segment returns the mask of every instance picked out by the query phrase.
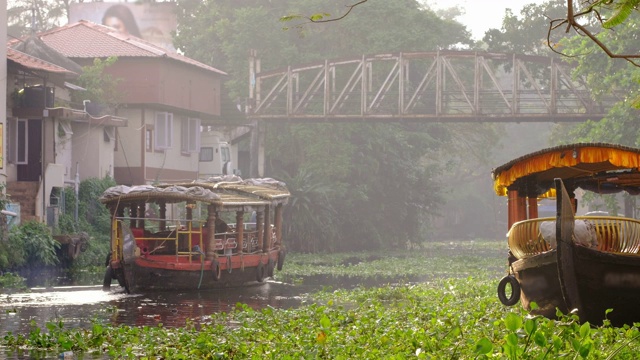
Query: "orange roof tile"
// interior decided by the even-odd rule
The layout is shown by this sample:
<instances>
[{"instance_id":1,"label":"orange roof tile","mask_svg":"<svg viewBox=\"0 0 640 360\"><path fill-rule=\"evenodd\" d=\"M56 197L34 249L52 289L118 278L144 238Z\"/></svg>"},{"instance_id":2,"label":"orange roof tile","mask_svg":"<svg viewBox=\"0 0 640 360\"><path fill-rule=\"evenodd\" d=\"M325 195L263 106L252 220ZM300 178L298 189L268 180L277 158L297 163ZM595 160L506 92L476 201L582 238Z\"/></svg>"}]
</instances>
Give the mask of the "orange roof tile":
<instances>
[{"instance_id":1,"label":"orange roof tile","mask_svg":"<svg viewBox=\"0 0 640 360\"><path fill-rule=\"evenodd\" d=\"M7 48L7 59L23 66L29 69L36 70L44 71L61 74L66 76L69 75L73 76L77 74L64 68L35 57L29 55L19 51L11 48Z\"/></svg>"},{"instance_id":2,"label":"orange roof tile","mask_svg":"<svg viewBox=\"0 0 640 360\"><path fill-rule=\"evenodd\" d=\"M223 75L228 75L220 70L169 50L163 48L139 38L129 35L123 35L115 29L88 21L82 20L78 22L60 27L38 34L41 39L48 45L69 58L105 58L110 56L125 57L148 57L157 58L162 57L171 59Z\"/></svg>"}]
</instances>

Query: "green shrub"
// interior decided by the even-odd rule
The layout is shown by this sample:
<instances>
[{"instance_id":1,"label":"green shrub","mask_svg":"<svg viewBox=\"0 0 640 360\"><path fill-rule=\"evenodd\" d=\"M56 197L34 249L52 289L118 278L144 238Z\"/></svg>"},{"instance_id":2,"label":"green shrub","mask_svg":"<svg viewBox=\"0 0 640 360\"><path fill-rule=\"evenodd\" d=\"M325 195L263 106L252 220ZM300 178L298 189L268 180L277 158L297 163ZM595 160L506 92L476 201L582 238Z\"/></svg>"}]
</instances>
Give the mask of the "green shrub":
<instances>
[{"instance_id":1,"label":"green shrub","mask_svg":"<svg viewBox=\"0 0 640 360\"><path fill-rule=\"evenodd\" d=\"M5 268L16 269L24 267L31 269L58 264L59 261L56 255L56 250L60 246L58 242L54 240L48 227L43 223L34 221L30 221L12 228L9 233L9 240L7 245L4 250L6 250L8 266Z\"/></svg>"},{"instance_id":2,"label":"green shrub","mask_svg":"<svg viewBox=\"0 0 640 360\"><path fill-rule=\"evenodd\" d=\"M8 234L7 219L4 214L0 213L0 242L6 241ZM5 210L9 202L9 197L5 194L4 190L6 185L0 182L0 210ZM0 259L0 266L2 264ZM0 256L2 256L1 252Z\"/></svg>"},{"instance_id":3,"label":"green shrub","mask_svg":"<svg viewBox=\"0 0 640 360\"><path fill-rule=\"evenodd\" d=\"M85 232L90 235L90 240L87 248L74 262L72 268L76 271L80 268L103 265L110 248L110 232L111 220L109 211L98 199L106 189L117 184L112 177L106 177L102 179L94 178L86 179L80 183L78 198L78 222L74 218L75 214L76 194L72 191L65 191L65 210L60 217L58 227L58 232L63 233L72 233Z\"/></svg>"},{"instance_id":4,"label":"green shrub","mask_svg":"<svg viewBox=\"0 0 640 360\"><path fill-rule=\"evenodd\" d=\"M0 289L7 288L17 290L23 290L27 288L25 283L25 279L17 274L9 273L5 273L0 276Z\"/></svg>"}]
</instances>

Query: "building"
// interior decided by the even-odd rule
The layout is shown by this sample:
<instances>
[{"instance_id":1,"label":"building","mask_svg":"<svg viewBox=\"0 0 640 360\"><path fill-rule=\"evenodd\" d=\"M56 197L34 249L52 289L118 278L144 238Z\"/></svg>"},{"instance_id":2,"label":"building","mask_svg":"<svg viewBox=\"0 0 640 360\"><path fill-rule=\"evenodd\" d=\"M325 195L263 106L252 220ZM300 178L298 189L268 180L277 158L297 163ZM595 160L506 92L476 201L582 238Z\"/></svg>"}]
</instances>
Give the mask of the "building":
<instances>
[{"instance_id":1,"label":"building","mask_svg":"<svg viewBox=\"0 0 640 360\"><path fill-rule=\"evenodd\" d=\"M98 117L91 116L83 109L74 108L70 101L70 92L83 90L71 83L77 77L80 67L35 38L29 38L11 43L13 47L6 47L7 84L4 88L7 95L6 113L3 167L6 183L6 189L12 203L19 208L20 220L25 221L30 220L47 221L53 225L56 220L55 215L59 209L62 189L71 184L77 184L76 169L85 164L84 177L105 177L113 168L115 140L104 136L117 127L127 126L125 119L109 115ZM47 57L47 60L25 53L17 48Z\"/></svg>"},{"instance_id":2,"label":"building","mask_svg":"<svg viewBox=\"0 0 640 360\"><path fill-rule=\"evenodd\" d=\"M114 55L119 59L105 71L118 80L118 90L123 95L115 114L128 120L128 126L115 131L115 163L113 174L117 183L130 185L158 182L172 182L192 180L198 177L201 125L212 125L220 122L222 81L227 74L217 69L135 37L123 34L112 28L86 21L81 21L38 34L39 38L49 46L83 66L92 64L95 58L106 59Z\"/></svg>"}]
</instances>

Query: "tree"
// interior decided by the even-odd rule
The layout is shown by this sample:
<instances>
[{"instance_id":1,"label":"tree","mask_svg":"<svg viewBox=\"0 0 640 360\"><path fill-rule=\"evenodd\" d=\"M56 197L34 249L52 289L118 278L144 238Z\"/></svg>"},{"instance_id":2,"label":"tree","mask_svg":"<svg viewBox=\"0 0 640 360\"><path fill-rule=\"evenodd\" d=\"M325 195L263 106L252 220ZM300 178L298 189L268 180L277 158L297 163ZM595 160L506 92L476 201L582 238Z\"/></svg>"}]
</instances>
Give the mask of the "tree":
<instances>
[{"instance_id":1,"label":"tree","mask_svg":"<svg viewBox=\"0 0 640 360\"><path fill-rule=\"evenodd\" d=\"M530 4L523 7L519 15L515 14L508 8L504 16L501 29L489 29L485 34L483 40L488 46L488 51L495 52L511 52L520 54L541 55L548 55L553 54L548 45L549 40L555 43L563 37L562 34L552 33L550 39L548 29L550 20L560 17L566 12L565 5L565 0L551 0L541 4Z\"/></svg>"},{"instance_id":2,"label":"tree","mask_svg":"<svg viewBox=\"0 0 640 360\"><path fill-rule=\"evenodd\" d=\"M408 238L418 241L424 238L424 229L429 227L428 214L435 214L443 199L439 176L449 161L442 157L445 147L455 138L473 131L459 132L457 128L447 125L375 123L337 124L269 124L267 128L267 175L287 180L294 197L291 201L299 210L286 220L307 226L297 229L297 250L312 251L354 250L403 246ZM227 85L233 97L245 97L249 75L248 49L258 49L263 71L297 64L334 58L357 57L367 54L407 51L431 51L473 45L469 32L457 21L440 18L436 13L413 0L369 0L365 6L359 6L339 21L313 24L286 31L278 20L281 14L308 14L320 9L330 14L341 14L347 1L302 0L278 2L278 6L257 0L203 2L192 0L181 0L179 4L179 26L175 43L186 55L221 68L231 75ZM485 141L478 138L469 138L469 142Z\"/></svg>"},{"instance_id":3,"label":"tree","mask_svg":"<svg viewBox=\"0 0 640 360\"><path fill-rule=\"evenodd\" d=\"M68 22L68 13L69 7L73 0L9 0L7 4L8 5L7 16L7 32L9 37L19 38L33 32L38 32L45 31Z\"/></svg>"}]
</instances>

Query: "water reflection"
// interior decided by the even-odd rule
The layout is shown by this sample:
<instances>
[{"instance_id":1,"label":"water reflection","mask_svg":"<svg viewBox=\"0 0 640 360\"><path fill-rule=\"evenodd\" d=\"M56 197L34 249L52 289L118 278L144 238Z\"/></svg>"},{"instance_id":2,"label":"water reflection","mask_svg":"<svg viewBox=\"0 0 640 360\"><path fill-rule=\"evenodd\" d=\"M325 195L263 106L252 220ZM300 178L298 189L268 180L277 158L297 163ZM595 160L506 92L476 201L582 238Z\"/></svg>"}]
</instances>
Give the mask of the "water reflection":
<instances>
[{"instance_id":1,"label":"water reflection","mask_svg":"<svg viewBox=\"0 0 640 360\"><path fill-rule=\"evenodd\" d=\"M259 285L241 288L230 288L223 291L179 292L154 292L141 295L129 295L116 285L111 292L103 292L101 288L96 286L82 287L60 287L52 289L35 288L30 293L8 294L0 294L0 337L10 332L16 334L28 334L33 324L42 328L49 322L63 321L65 328L88 328L95 321L105 324L139 326L155 326L161 323L166 327L182 327L188 322L206 323L212 313L233 311L237 303L243 303L257 310L266 306L277 308L289 308L299 306L302 294L310 288L275 282L269 282Z\"/></svg>"}]
</instances>

